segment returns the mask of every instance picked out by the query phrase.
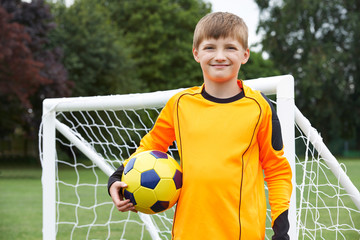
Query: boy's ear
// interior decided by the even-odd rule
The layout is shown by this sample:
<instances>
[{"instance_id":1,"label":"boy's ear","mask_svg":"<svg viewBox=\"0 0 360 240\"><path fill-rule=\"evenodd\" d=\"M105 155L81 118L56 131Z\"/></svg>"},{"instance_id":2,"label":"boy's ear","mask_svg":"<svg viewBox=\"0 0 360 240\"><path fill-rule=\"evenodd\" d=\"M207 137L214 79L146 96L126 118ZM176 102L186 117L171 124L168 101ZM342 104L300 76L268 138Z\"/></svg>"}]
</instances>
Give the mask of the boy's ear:
<instances>
[{"instance_id":1,"label":"boy's ear","mask_svg":"<svg viewBox=\"0 0 360 240\"><path fill-rule=\"evenodd\" d=\"M197 62L199 63L200 61L198 56L198 52L194 47L193 50L192 50L194 58L196 61Z\"/></svg>"},{"instance_id":2,"label":"boy's ear","mask_svg":"<svg viewBox=\"0 0 360 240\"><path fill-rule=\"evenodd\" d=\"M241 64L243 64L247 63L248 59L249 61L250 56L250 52L249 48L247 48L244 53L244 58Z\"/></svg>"}]
</instances>

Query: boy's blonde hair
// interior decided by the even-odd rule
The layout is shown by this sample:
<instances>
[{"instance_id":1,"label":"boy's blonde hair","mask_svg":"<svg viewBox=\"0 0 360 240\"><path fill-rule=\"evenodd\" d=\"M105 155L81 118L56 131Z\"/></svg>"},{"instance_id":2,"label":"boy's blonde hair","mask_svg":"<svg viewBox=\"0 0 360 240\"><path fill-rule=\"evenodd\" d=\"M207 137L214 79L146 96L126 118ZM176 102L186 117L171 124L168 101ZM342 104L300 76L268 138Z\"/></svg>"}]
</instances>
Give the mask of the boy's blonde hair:
<instances>
[{"instance_id":1,"label":"boy's blonde hair","mask_svg":"<svg viewBox=\"0 0 360 240\"><path fill-rule=\"evenodd\" d=\"M217 39L222 38L231 37L238 40L245 50L248 48L248 28L243 19L231 13L223 12L215 12L205 15L197 24L194 32L193 43L193 48L198 49L199 46L204 39L213 38Z\"/></svg>"}]
</instances>

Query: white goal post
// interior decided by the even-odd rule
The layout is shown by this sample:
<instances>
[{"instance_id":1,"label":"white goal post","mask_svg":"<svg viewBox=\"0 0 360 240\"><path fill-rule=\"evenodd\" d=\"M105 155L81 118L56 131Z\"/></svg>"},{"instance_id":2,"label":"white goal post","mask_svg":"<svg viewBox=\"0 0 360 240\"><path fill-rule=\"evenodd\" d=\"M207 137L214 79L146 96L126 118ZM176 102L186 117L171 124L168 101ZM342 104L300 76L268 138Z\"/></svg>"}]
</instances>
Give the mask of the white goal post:
<instances>
[{"instance_id":1,"label":"white goal post","mask_svg":"<svg viewBox=\"0 0 360 240\"><path fill-rule=\"evenodd\" d=\"M159 112L169 98L182 89L159 92L89 97L46 99L43 103L43 116L39 134L40 155L43 171L42 177L43 195L43 239L49 240L58 238L65 239L156 239L171 239L171 230L173 209L160 214L152 215L117 212L107 194L106 182L108 177L136 148L142 136L150 130ZM245 84L268 95L275 95L274 101L282 129L285 155L289 161L293 172L293 180L294 185L289 212L290 227L289 234L291 239L328 239L328 236L336 236L331 239L352 239L360 236L360 194L346 173L345 166L339 163L326 147L318 133L296 107L294 100L294 78L289 75L284 75L243 81ZM266 239L271 239L272 233L268 208L268 215ZM177 155L176 144L168 150L176 159Z\"/></svg>"}]
</instances>

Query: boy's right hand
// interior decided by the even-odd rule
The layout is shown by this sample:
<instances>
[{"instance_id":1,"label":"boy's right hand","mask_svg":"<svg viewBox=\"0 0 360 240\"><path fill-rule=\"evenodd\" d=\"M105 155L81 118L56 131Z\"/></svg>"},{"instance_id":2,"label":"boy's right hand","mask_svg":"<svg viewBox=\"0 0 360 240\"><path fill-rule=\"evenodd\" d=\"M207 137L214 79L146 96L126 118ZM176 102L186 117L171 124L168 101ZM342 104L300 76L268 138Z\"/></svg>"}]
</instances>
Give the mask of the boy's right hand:
<instances>
[{"instance_id":1,"label":"boy's right hand","mask_svg":"<svg viewBox=\"0 0 360 240\"><path fill-rule=\"evenodd\" d=\"M109 192L116 207L119 211L124 212L130 211L137 212L135 209L134 205L128 199L124 199L123 195L121 194L121 190L122 188L126 188L127 186L124 182L116 181L111 186L109 190Z\"/></svg>"}]
</instances>

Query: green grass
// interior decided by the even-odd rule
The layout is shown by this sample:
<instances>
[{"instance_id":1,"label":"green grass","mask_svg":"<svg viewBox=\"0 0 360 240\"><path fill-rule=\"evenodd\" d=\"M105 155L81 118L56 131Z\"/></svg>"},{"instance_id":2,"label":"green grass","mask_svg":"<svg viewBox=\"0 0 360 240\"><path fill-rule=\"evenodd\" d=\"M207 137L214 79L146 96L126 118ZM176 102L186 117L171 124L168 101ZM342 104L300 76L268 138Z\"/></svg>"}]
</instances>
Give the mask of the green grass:
<instances>
[{"instance_id":1,"label":"green grass","mask_svg":"<svg viewBox=\"0 0 360 240\"><path fill-rule=\"evenodd\" d=\"M59 211L59 221L64 222L75 221L76 215L78 220L78 228L74 228L72 224L63 223L59 224L57 239L73 239L85 239L89 229L85 226L95 221L96 224L103 225L108 221L110 212L112 211L112 221L117 221L121 223L111 224L111 239L119 239L123 233L124 225L121 221L129 217L134 220L140 223L139 217L135 214L120 213L116 210L112 210L111 198L108 196L106 187L102 186L96 187L90 187L81 184L88 182L99 182L103 184L107 182L107 177L101 172L97 170L98 179L95 178L91 170L80 169L77 173L69 169L62 169L59 171L62 180L68 184L80 184L80 186L75 189L59 182L59 191L61 191L61 202L67 203L58 205ZM9 240L24 239L29 240L42 239L42 200L41 169L37 168L11 167L1 167L0 174L0 240ZM151 239L148 233L142 225L129 222L126 227L126 239L140 239L142 234L144 240ZM100 226L98 227L92 227L90 233L91 239L105 239L108 234L108 226ZM95 204L94 195L96 195L99 202L106 201L111 203L99 207L94 210L90 207ZM80 207L75 207L67 204L77 204L80 203ZM77 194L81 200L79 201L75 194Z\"/></svg>"},{"instance_id":2,"label":"green grass","mask_svg":"<svg viewBox=\"0 0 360 240\"><path fill-rule=\"evenodd\" d=\"M0 174L0 240L17 239L25 239L29 240L38 239L42 239L42 198L41 175L41 169L37 168L11 167L1 167ZM74 239L85 239L88 229L85 225L94 221L100 226L91 228L91 239L105 239L108 231L107 226L101 226L108 221L109 215L112 215L112 221L118 221L118 223L111 224L111 239L119 239L123 233L124 225L121 221L129 216L112 209L111 203L102 206L94 211L91 207L94 203L94 194L99 201L110 201L106 188L102 186L96 188L83 185L79 185L76 190L63 184L59 184L62 202L78 204L78 198L74 197L77 193L81 198L81 207L76 207L65 204L59 204L60 214L60 221L65 222L70 220L73 221L76 211L78 218L78 224L85 227L75 228L69 224L63 224L59 225L58 239L69 239L71 234ZM107 178L103 173L96 171L98 178L94 177L91 170L78 169L79 179L75 172L68 169L61 169L60 173L63 180L68 184L91 182L97 182L106 183ZM346 166L348 175L359 190L360 188L360 160L343 160ZM140 239L141 235L144 234L144 239L150 239L149 235L143 226L131 222L126 225L126 239ZM353 220L357 229L360 229L360 214L353 214ZM359 234L353 231L346 234L346 239L359 239ZM356 209L354 205L347 196L343 200L351 207ZM324 239L335 239L333 232L329 231ZM139 220L136 214L130 213L130 219ZM329 215L327 211L320 213L324 216ZM340 213L342 220L348 221L344 216Z\"/></svg>"},{"instance_id":3,"label":"green grass","mask_svg":"<svg viewBox=\"0 0 360 240\"><path fill-rule=\"evenodd\" d=\"M328 169L324 168L325 174L315 167L311 170L316 173L319 177L317 181L317 189L313 186L309 187L305 187L304 195L308 197L310 204L316 205L318 209L317 212L313 211L302 211L301 221L305 224L307 229L313 229L310 231L306 231L300 230L299 237L301 239L313 239L308 237L309 234L316 236L315 239L360 239L360 233L352 230L348 231L342 231L343 235L342 237L335 231L337 227L349 230L350 226L355 227L359 232L360 228L360 216L359 212L349 210L346 207L353 209L358 209L344 190L339 191L337 188L330 187L328 184L329 182L335 185L340 185L334 175ZM360 167L360 160L340 160L340 163L344 163L346 168L346 172L356 187L360 189L359 173ZM297 169L297 183L302 182L302 170L299 166ZM300 191L297 191L297 202L298 208L300 203ZM313 225L313 219L319 218L318 222L322 224ZM303 202L302 209L306 208L307 204ZM309 179L305 179L305 183L309 183ZM313 192L315 191L320 191L318 195ZM341 206L338 208L331 208L335 206ZM308 164L307 171L311 168ZM308 175L310 179L314 175ZM340 226L337 226L338 222ZM330 229L329 226L333 226ZM323 203L324 200L326 204Z\"/></svg>"},{"instance_id":4,"label":"green grass","mask_svg":"<svg viewBox=\"0 0 360 240\"><path fill-rule=\"evenodd\" d=\"M41 173L41 169L7 168L1 167L0 174L0 240L17 239L22 239L33 240L42 238L42 202Z\"/></svg>"}]
</instances>

